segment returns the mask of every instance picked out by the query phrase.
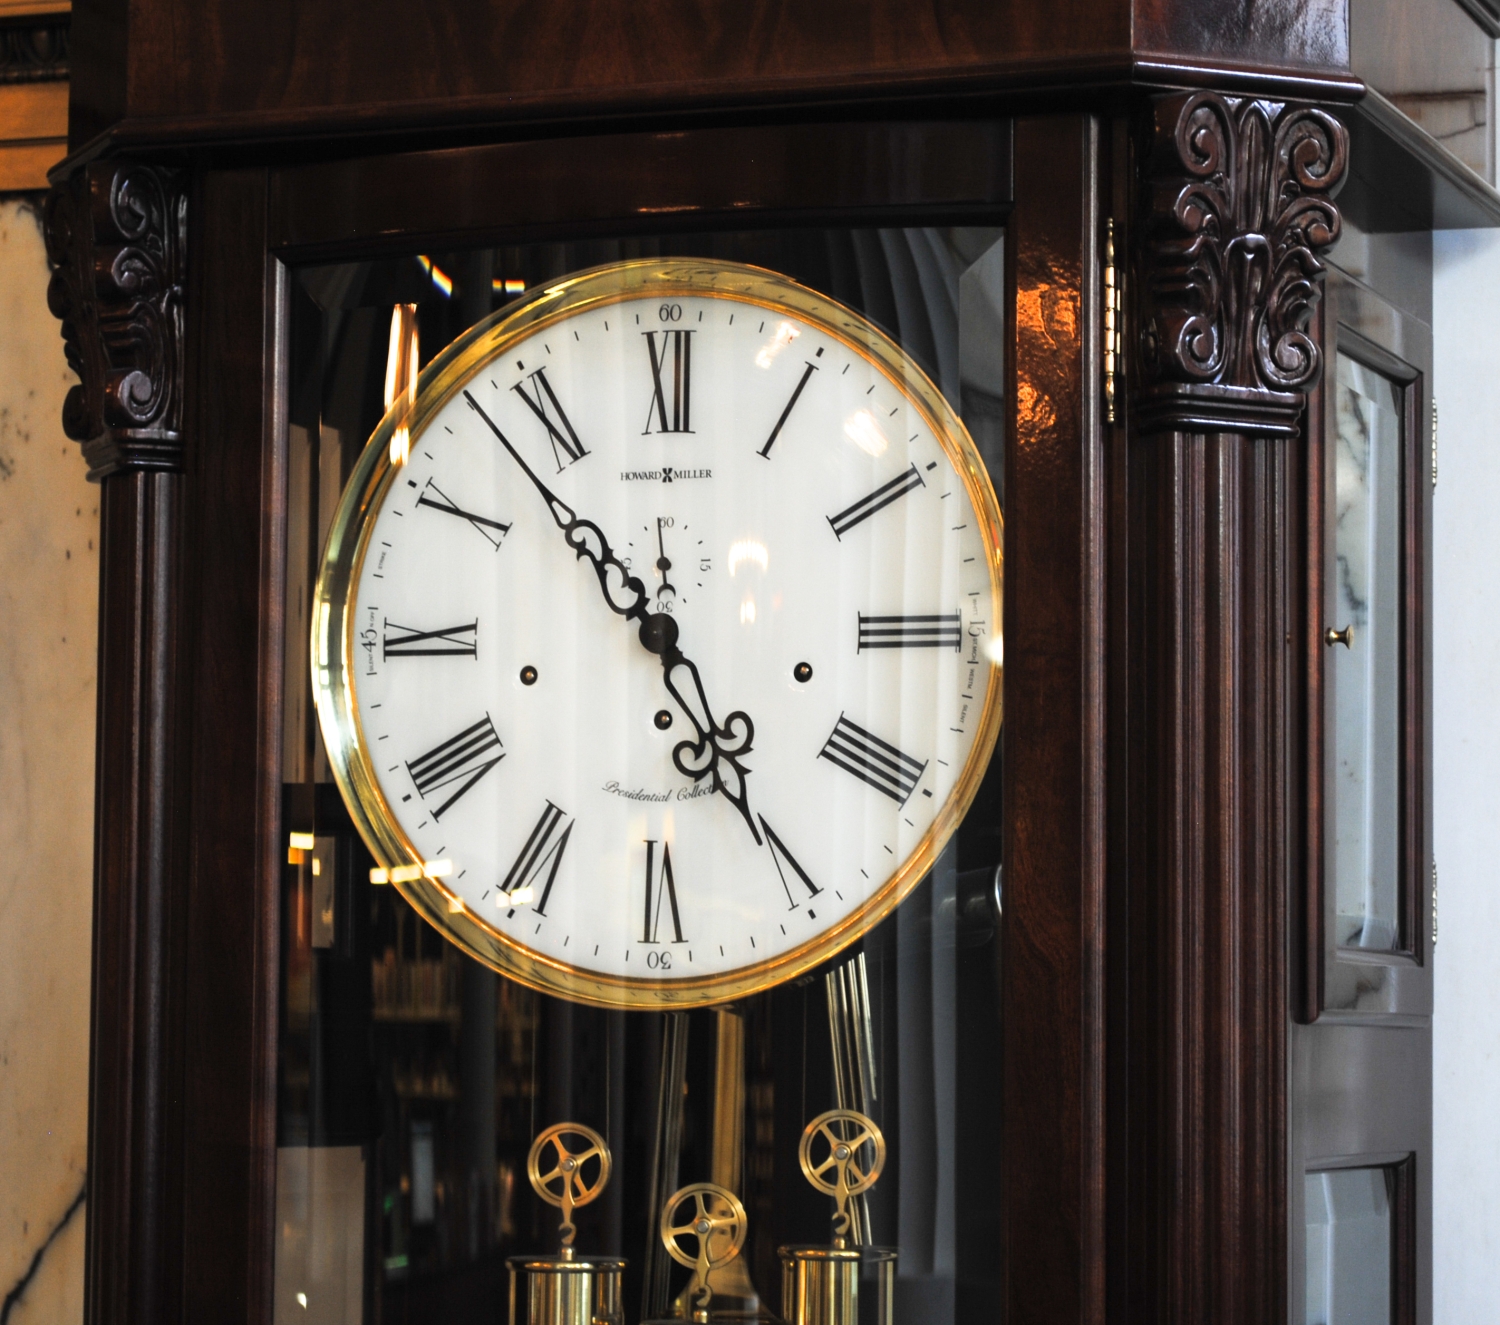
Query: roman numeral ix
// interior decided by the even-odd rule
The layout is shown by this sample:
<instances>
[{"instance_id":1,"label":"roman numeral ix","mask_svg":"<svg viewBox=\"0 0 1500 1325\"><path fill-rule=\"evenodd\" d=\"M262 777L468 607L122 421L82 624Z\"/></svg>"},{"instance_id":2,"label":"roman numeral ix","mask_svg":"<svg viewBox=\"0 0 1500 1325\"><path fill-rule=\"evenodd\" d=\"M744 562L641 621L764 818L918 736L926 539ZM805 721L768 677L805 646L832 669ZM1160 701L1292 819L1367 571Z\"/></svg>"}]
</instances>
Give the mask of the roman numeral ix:
<instances>
[{"instance_id":1,"label":"roman numeral ix","mask_svg":"<svg viewBox=\"0 0 1500 1325\"><path fill-rule=\"evenodd\" d=\"M432 813L437 820L504 757L501 742L487 713L482 720L463 730L407 764L407 769L420 796L425 800L432 793L458 785Z\"/></svg>"},{"instance_id":2,"label":"roman numeral ix","mask_svg":"<svg viewBox=\"0 0 1500 1325\"><path fill-rule=\"evenodd\" d=\"M516 904L531 900L537 878L550 862L542 892L533 909L538 914L545 915L551 892L570 837L573 821L567 820L563 811L548 800L546 806L502 884L502 890L510 897L512 904L507 916L514 914Z\"/></svg>"},{"instance_id":3,"label":"roman numeral ix","mask_svg":"<svg viewBox=\"0 0 1500 1325\"><path fill-rule=\"evenodd\" d=\"M858 615L858 636L857 653L869 649L923 648L950 648L956 652L961 651L963 637L960 613L955 612L946 614L892 615Z\"/></svg>"},{"instance_id":4,"label":"roman numeral ix","mask_svg":"<svg viewBox=\"0 0 1500 1325\"><path fill-rule=\"evenodd\" d=\"M645 331L653 385L653 393L643 434L660 433L691 433L690 418L690 360L692 331L683 330ZM670 357L670 379L664 381ZM657 347L657 335L661 337L660 353Z\"/></svg>"},{"instance_id":5,"label":"roman numeral ix","mask_svg":"<svg viewBox=\"0 0 1500 1325\"><path fill-rule=\"evenodd\" d=\"M841 715L819 756L858 778L899 804L904 804L918 785L926 766Z\"/></svg>"},{"instance_id":6,"label":"roman numeral ix","mask_svg":"<svg viewBox=\"0 0 1500 1325\"><path fill-rule=\"evenodd\" d=\"M423 656L465 656L477 658L477 622L428 631L420 631L393 623L386 619L384 623L383 658Z\"/></svg>"},{"instance_id":7,"label":"roman numeral ix","mask_svg":"<svg viewBox=\"0 0 1500 1325\"><path fill-rule=\"evenodd\" d=\"M654 944L659 942L658 936L663 900L668 903L673 934L672 943L682 943L686 941L683 934L674 877L670 857L669 843L661 842L659 875L655 865L657 840L647 838L645 842L646 850L643 943Z\"/></svg>"},{"instance_id":8,"label":"roman numeral ix","mask_svg":"<svg viewBox=\"0 0 1500 1325\"><path fill-rule=\"evenodd\" d=\"M864 521L916 488L926 484L914 463L905 472L875 490L836 515L827 518L835 534L839 538Z\"/></svg>"},{"instance_id":9,"label":"roman numeral ix","mask_svg":"<svg viewBox=\"0 0 1500 1325\"><path fill-rule=\"evenodd\" d=\"M508 532L511 526L461 509L429 479L417 501L417 506L424 506L466 520L498 550L504 534ZM436 495L430 497L429 492Z\"/></svg>"},{"instance_id":10,"label":"roman numeral ix","mask_svg":"<svg viewBox=\"0 0 1500 1325\"><path fill-rule=\"evenodd\" d=\"M806 888L809 900L822 892L813 882L806 872L791 854L763 816L758 816L775 865L787 896L790 909L796 910L798 906L791 889L788 872Z\"/></svg>"},{"instance_id":11,"label":"roman numeral ix","mask_svg":"<svg viewBox=\"0 0 1500 1325\"><path fill-rule=\"evenodd\" d=\"M531 373L528 380L532 383L532 390L528 393L525 382L516 384L512 389L518 394L547 430L559 473L568 465L588 454L562 407L542 368ZM554 413L558 422L553 421Z\"/></svg>"}]
</instances>

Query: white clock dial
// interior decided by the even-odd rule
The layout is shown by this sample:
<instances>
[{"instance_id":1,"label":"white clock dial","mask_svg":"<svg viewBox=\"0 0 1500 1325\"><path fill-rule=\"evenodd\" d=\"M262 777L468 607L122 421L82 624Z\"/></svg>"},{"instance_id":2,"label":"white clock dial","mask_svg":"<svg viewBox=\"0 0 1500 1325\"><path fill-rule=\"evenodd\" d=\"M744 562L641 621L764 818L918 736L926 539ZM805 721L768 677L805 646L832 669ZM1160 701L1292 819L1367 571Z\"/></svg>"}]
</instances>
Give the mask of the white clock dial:
<instances>
[{"instance_id":1,"label":"white clock dial","mask_svg":"<svg viewBox=\"0 0 1500 1325\"><path fill-rule=\"evenodd\" d=\"M770 274L721 264L662 264L587 275L540 308L475 337L425 387L405 464L390 464L381 432L345 503L359 527L329 548L348 578L324 571L333 620L323 628L345 666L318 678L330 748L363 771L343 777L378 856L425 891L425 911L489 961L555 991L604 1002L705 1002L787 977L861 933L915 883L958 820L992 746L1000 709L998 514L968 438L917 370L860 318Z\"/></svg>"}]
</instances>

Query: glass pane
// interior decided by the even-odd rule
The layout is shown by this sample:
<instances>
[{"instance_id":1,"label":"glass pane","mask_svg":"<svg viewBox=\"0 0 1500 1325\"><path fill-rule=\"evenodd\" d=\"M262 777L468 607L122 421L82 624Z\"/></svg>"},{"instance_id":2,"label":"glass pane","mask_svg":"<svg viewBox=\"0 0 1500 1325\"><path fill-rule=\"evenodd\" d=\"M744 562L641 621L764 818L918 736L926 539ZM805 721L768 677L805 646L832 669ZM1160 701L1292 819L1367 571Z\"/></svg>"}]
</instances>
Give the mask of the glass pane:
<instances>
[{"instance_id":1,"label":"glass pane","mask_svg":"<svg viewBox=\"0 0 1500 1325\"><path fill-rule=\"evenodd\" d=\"M1391 1266L1392 1228L1389 1171L1384 1168L1360 1168L1308 1173L1305 1179L1306 1221L1306 1325L1389 1325L1392 1317Z\"/></svg>"},{"instance_id":2,"label":"glass pane","mask_svg":"<svg viewBox=\"0 0 1500 1325\"><path fill-rule=\"evenodd\" d=\"M781 1245L829 1243L833 1204L803 1180L797 1150L806 1123L835 1106L865 1112L883 1131L888 1151L880 1181L853 1200L853 1243L897 1250L894 1318L915 1325L991 1320L1000 1291L1000 1148L992 1136L1000 1081L998 890L1001 834L999 758L991 761L968 815L924 879L890 916L808 974L717 1007L683 1012L603 1010L534 991L474 961L446 940L394 888L370 883L372 859L335 787L308 685L311 591L341 492L382 414L393 303L416 303L422 362L510 300L584 268L634 257L678 256L734 260L781 272L865 314L914 357L968 426L997 491L1001 486L1006 309L1002 231L991 227L793 230L558 242L303 270L295 284L291 368L284 817L290 846L284 884L276 1322L505 1321L509 1294L507 1256L557 1254L560 1212L537 1199L527 1175L528 1150L541 1129L570 1120L598 1129L611 1148L614 1169L600 1198L575 1213L580 1256L625 1258L620 1312L627 1324L681 1310L691 1270L668 1258L657 1232L665 1199L684 1184L710 1180L735 1190L749 1216L745 1248L713 1285L716 1296L748 1313L782 1313ZM637 568L699 569L699 554L681 555L690 483L650 487L664 520L634 552ZM767 325L761 371L803 412L830 362ZM525 407L555 420L557 444L597 446L561 377L559 352ZM887 663L958 654L953 614L921 619L905 650L881 643L868 616L856 628ZM412 666L451 665L419 651L464 655L472 637L457 627L411 648ZM647 491L645 458L613 485L605 526ZM836 434L865 449L886 444L884 411ZM741 548L738 584L758 584L767 552ZM543 450L546 480L564 488L568 454ZM690 348L693 380L712 371L711 348L701 338ZM496 524L458 530L486 557ZM681 397L668 387L647 426L677 412ZM645 398L627 404L641 452ZM672 845L677 893L693 884ZM656 925L671 927L658 883ZM784 866L788 889L801 888L795 862ZM774 446L803 445L787 425ZM692 396L695 421L714 401ZM499 648L480 628L478 652ZM861 586L875 577L851 561ZM765 402L738 400L748 417Z\"/></svg>"},{"instance_id":3,"label":"glass pane","mask_svg":"<svg viewBox=\"0 0 1500 1325\"><path fill-rule=\"evenodd\" d=\"M1337 421L1333 501L1335 562L1330 575L1330 627L1348 633L1345 644L1332 644L1334 789L1333 810L1337 944L1384 952L1401 947L1398 919L1400 584L1402 408L1401 388L1373 370L1340 353L1336 369Z\"/></svg>"}]
</instances>

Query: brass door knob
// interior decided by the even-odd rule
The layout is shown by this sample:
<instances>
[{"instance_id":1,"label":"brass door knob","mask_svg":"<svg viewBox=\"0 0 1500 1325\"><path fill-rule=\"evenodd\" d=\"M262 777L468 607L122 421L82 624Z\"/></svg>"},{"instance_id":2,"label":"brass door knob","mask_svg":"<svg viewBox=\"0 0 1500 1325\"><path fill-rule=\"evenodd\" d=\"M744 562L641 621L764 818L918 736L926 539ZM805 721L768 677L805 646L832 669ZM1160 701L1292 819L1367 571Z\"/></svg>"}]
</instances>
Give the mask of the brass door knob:
<instances>
[{"instance_id":1,"label":"brass door knob","mask_svg":"<svg viewBox=\"0 0 1500 1325\"><path fill-rule=\"evenodd\" d=\"M1347 625L1340 631L1330 627L1325 630L1324 639L1325 645L1330 646L1341 643L1347 648L1352 648L1352 625Z\"/></svg>"}]
</instances>

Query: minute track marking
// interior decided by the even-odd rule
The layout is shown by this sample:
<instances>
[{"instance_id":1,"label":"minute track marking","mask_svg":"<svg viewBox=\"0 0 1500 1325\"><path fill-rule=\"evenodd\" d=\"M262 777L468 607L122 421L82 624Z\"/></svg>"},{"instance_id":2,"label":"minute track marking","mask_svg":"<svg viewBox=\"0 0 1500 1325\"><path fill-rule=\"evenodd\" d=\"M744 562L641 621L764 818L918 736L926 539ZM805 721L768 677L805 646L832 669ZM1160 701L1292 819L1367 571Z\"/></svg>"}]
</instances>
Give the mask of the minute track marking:
<instances>
[{"instance_id":1,"label":"minute track marking","mask_svg":"<svg viewBox=\"0 0 1500 1325\"><path fill-rule=\"evenodd\" d=\"M548 488L467 389L463 396L535 487L577 558L590 560L608 608L619 616L639 623L638 638L645 650L661 659L665 687L693 725L697 737L679 742L673 749L673 763L680 773L697 781L711 776L714 791L724 796L740 813L758 846L764 844L748 803L746 779L750 770L740 761L753 749L754 723L742 709L729 713L721 725L714 718L697 668L678 646L678 622L668 614L651 612L644 584L619 560L599 525L582 518ZM679 686L673 675L684 671L692 683L687 694Z\"/></svg>"}]
</instances>

